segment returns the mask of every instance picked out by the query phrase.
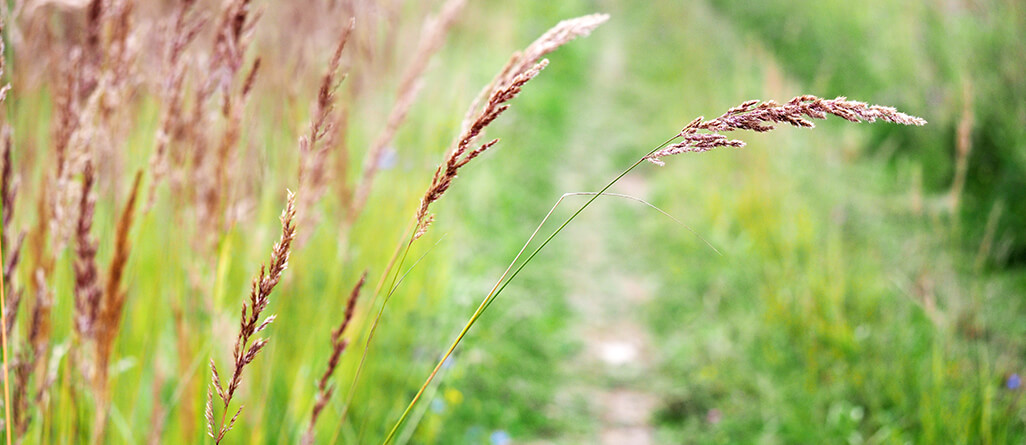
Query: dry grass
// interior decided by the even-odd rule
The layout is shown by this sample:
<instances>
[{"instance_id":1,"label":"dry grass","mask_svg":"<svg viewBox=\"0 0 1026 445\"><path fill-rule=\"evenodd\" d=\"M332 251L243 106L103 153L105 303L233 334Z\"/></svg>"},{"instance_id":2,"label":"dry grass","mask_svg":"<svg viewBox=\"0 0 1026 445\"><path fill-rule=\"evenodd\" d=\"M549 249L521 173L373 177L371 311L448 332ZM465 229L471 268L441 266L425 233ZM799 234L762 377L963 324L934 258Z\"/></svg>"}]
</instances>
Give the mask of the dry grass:
<instances>
[{"instance_id":1,"label":"dry grass","mask_svg":"<svg viewBox=\"0 0 1026 445\"><path fill-rule=\"evenodd\" d=\"M332 350L325 371L317 383L317 393L309 424L302 440L303 445L309 445L314 443L314 428L321 413L334 393L335 387L329 382L338 366L342 355L349 343L343 336L351 322L356 310L356 305L358 297L367 277L368 273L364 272L351 292L346 305L344 318L340 324L331 334L331 342Z\"/></svg>"},{"instance_id":2,"label":"dry grass","mask_svg":"<svg viewBox=\"0 0 1026 445\"><path fill-rule=\"evenodd\" d=\"M155 146L150 159L150 171L151 177L147 203L147 210L151 209L156 198L157 188L167 176L169 168L168 160L171 143L181 143L188 129L183 118L185 83L190 61L186 51L191 43L196 40L207 21L196 14L194 1L181 1L169 24L164 25L164 42L163 73L159 92L162 101L160 123L155 139ZM182 178L177 178L174 189L180 190ZM176 163L180 165L185 161L178 154Z\"/></svg>"},{"instance_id":3,"label":"dry grass","mask_svg":"<svg viewBox=\"0 0 1026 445\"><path fill-rule=\"evenodd\" d=\"M490 84L485 87L469 108L462 124L461 134L457 138L454 148L447 154L445 160L436 170L430 186L421 199L420 205L415 215L416 224L415 239L423 235L433 220L429 213L429 206L443 195L457 175L459 169L497 143L497 138L470 149L475 141L483 135L484 129L509 108L508 103L520 93L523 86L547 66L548 61L539 59L578 37L587 35L598 26L608 20L609 16L604 14L594 14L562 21L541 36L522 51L513 54L509 61ZM480 103L486 96L487 100L481 108Z\"/></svg>"},{"instance_id":4,"label":"dry grass","mask_svg":"<svg viewBox=\"0 0 1026 445\"><path fill-rule=\"evenodd\" d=\"M131 250L129 236L134 220L134 214L143 173L137 172L126 203L119 216L115 230L114 252L107 270L104 290L98 308L93 311L96 317L94 335L96 344L96 365L97 379L101 394L107 394L108 371L113 345L120 329L123 311L127 295L123 288L124 274ZM105 396L102 401L107 402Z\"/></svg>"},{"instance_id":5,"label":"dry grass","mask_svg":"<svg viewBox=\"0 0 1026 445\"><path fill-rule=\"evenodd\" d=\"M75 325L79 341L93 349L87 351L80 349L78 363L90 365L82 370L93 387L99 402L93 432L94 441L101 440L106 422L106 406L109 402L108 371L113 344L119 332L126 294L122 287L122 281L130 250L128 239L134 217L134 212L141 180L141 173L136 174L132 189L117 224L114 251L105 280L102 285L97 269L96 255L97 245L91 234L95 203L93 190L95 186L95 173L91 162L87 162L83 175L83 182L76 233L75 289Z\"/></svg>"},{"instance_id":6,"label":"dry grass","mask_svg":"<svg viewBox=\"0 0 1026 445\"><path fill-rule=\"evenodd\" d=\"M417 48L410 63L401 77L395 101L386 121L385 126L372 145L366 155L360 181L349 200L349 208L343 227L346 231L362 212L365 206L379 168L384 151L394 138L397 131L405 120L423 85L423 77L430 60L441 47L449 30L463 8L466 0L447 0L436 18L429 18L425 21Z\"/></svg>"},{"instance_id":7,"label":"dry grass","mask_svg":"<svg viewBox=\"0 0 1026 445\"><path fill-rule=\"evenodd\" d=\"M298 179L301 202L299 207L306 210L299 214L299 225L306 227L314 227L318 222L312 211L325 193L329 184L328 156L332 148L337 146L336 141L344 137L340 132L341 128L337 123L339 118L336 112L336 93L345 76L340 72L343 52L355 25L355 19L350 19L348 25L342 28L337 45L329 61L327 70L322 78L311 116L307 134L299 138L299 166ZM309 235L302 235L298 244L302 246Z\"/></svg>"},{"instance_id":8,"label":"dry grass","mask_svg":"<svg viewBox=\"0 0 1026 445\"><path fill-rule=\"evenodd\" d=\"M87 162L83 172L83 182L76 227L75 296L75 327L79 337L85 339L93 337L93 329L102 292L99 282L98 269L96 259L97 243L91 234L95 207L95 195L93 191L95 184L95 172L91 162Z\"/></svg>"},{"instance_id":9,"label":"dry grass","mask_svg":"<svg viewBox=\"0 0 1026 445\"><path fill-rule=\"evenodd\" d=\"M269 341L260 335L276 318L264 315L288 265L293 246L300 247L320 223L319 205L329 190L338 190L339 209L331 223L341 227L339 258L349 258L348 233L369 205L384 155L405 123L424 86L429 67L459 19L466 0L446 0L435 15L423 20L416 45L408 45L397 30L399 6L359 1L312 9L337 13L329 17L304 17L332 29L311 58L328 61L314 88L297 80L288 86L316 94L305 126L277 114L298 130L298 150L287 150L295 163L297 196L290 192L280 218L281 232L268 261L252 281L248 301L243 302L236 336L227 335L218 295L229 286L233 260L247 251L232 243L234 234L246 244L262 233L253 209L271 201L264 183L271 143L249 126L257 123L250 106L265 81L261 69L286 77L309 66L284 67L282 55L261 50L254 36L263 13L249 0L229 0L216 5L190 0L152 6L127 0L91 0L87 2L43 2L30 8L16 8L24 25L14 37L24 86L39 82L53 95L48 146L14 149L10 130L5 130L0 176L2 275L5 396L8 391L8 345L19 345L11 367L13 398L5 400L7 439L25 439L34 414L49 424L38 427L41 442L91 438L95 444L110 440L112 398L118 394L116 373L120 342L135 342L124 334L127 306L135 299L166 313L168 336L176 351L139 366L154 375L147 392L152 399L147 442L161 443L170 424L176 424L182 441L196 440L201 385L189 363L206 363L206 343L234 339L230 372L222 379L213 357L208 361L211 374L204 413L208 435L221 444L243 412L237 398L246 370ZM610 17L602 13L562 21L510 58L467 108L455 137L414 210L412 228L382 272L381 283L398 278L410 246L427 232L434 218L431 207L444 196L466 166L500 141L485 138L486 131L549 63L545 56L578 37L586 36ZM676 135L681 141L653 151L642 160L744 144L722 134L736 130L769 131L775 122L811 128L812 120L834 115L853 121L885 121L922 126L923 121L890 109L847 100L802 96L784 104L747 102L712 120L696 119ZM145 295L132 281L133 243L143 246L149 241L132 238L139 201L145 203L140 222L176 232L172 241L190 245L160 267L187 275L188 284ZM314 443L315 428L336 392L333 382L350 342L345 337L357 313L365 273L351 290L342 320L331 333L327 364L315 383L309 421L296 428L303 444ZM404 61L394 92L366 143L361 165L349 166L349 114L360 112L357 99L370 94L393 60ZM36 172L35 221L27 233L16 230L14 212L21 172ZM153 98L154 127L146 127L146 174L137 168L134 134ZM364 360L394 286L388 286L384 303L369 303ZM473 322L501 290L499 281L445 356L451 354ZM55 318L54 303L70 287L69 320ZM364 365L361 358L337 426L340 430ZM358 82L345 95L338 90L351 69ZM176 395L170 399L163 393L165 365ZM441 366L441 360L408 407L414 406ZM31 311L18 317L22 294L31 299ZM49 418L55 410L66 410L66 427ZM152 210L166 197L169 216ZM71 270L69 283L62 282L62 266ZM0 104L10 88L0 87ZM79 417L93 414L92 424ZM275 102L285 95L272 91ZM351 182L349 169L360 176ZM352 266L344 259L336 268Z\"/></svg>"},{"instance_id":10,"label":"dry grass","mask_svg":"<svg viewBox=\"0 0 1026 445\"><path fill-rule=\"evenodd\" d=\"M0 330L0 347L2 347L2 366L4 410L4 421L6 432L7 444L12 442L12 425L15 421L11 411L11 398L8 359L8 333L11 329L18 304L11 304L15 306L9 309L6 299L9 280L7 265L3 254L9 227L9 217L13 209L13 188L11 183L10 130L4 125L4 145L2 183L2 191L0 197L3 206L0 230L0 265L3 269L0 274ZM6 64L3 43L0 43L0 77L2 77ZM0 88L0 104L6 103L6 97L10 87L8 83ZM6 17L0 17L0 33L2 33ZM14 298L15 303L21 298Z\"/></svg>"},{"instance_id":11,"label":"dry grass","mask_svg":"<svg viewBox=\"0 0 1026 445\"><path fill-rule=\"evenodd\" d=\"M296 235L295 219L296 215L295 194L288 192L287 204L280 217L282 229L281 236L273 248L267 267L262 266L252 283L249 303L243 303L240 320L240 327L233 351L233 370L226 386L222 386L220 377L213 359L209 360L212 377L211 387L215 389L223 405L221 419L215 425L212 394L208 389L206 409L207 433L219 444L227 433L232 429L242 409L241 404L227 424L226 419L229 406L242 380L242 374L246 366L251 363L268 342L266 338L252 338L270 325L277 316L271 315L261 321L261 315L269 303L271 292L281 279L283 273L287 267L293 241Z\"/></svg>"},{"instance_id":12,"label":"dry grass","mask_svg":"<svg viewBox=\"0 0 1026 445\"><path fill-rule=\"evenodd\" d=\"M892 107L886 107L848 100L844 97L828 100L809 95L795 97L783 105L773 101L761 102L757 100L750 100L730 109L720 117L707 121L702 117L697 118L685 126L676 137L681 140L649 154L645 159L662 166L661 157L691 152L703 152L722 147L742 148L745 144L742 140L729 139L721 133L742 130L761 132L767 132L776 129L772 124L783 123L802 128L811 128L815 126L809 119L824 119L829 115L834 115L855 123L880 120L897 124L922 126L926 124L925 120L899 112Z\"/></svg>"}]
</instances>

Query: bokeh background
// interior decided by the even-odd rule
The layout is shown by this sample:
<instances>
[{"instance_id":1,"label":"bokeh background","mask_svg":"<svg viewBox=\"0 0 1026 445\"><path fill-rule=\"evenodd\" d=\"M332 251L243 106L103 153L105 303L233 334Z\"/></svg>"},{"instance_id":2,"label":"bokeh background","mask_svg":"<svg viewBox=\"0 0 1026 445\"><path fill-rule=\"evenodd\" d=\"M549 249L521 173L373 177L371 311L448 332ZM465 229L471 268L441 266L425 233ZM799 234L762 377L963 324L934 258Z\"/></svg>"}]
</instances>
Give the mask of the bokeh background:
<instances>
[{"instance_id":1,"label":"bokeh background","mask_svg":"<svg viewBox=\"0 0 1026 445\"><path fill-rule=\"evenodd\" d=\"M285 187L296 187L297 145L336 35L347 19L337 11L357 11L357 28L345 59L350 74L339 91L351 119L344 135L349 157L328 157L339 178L315 209L317 225L299 228L310 240L297 249L269 310L278 315L266 350L250 367L239 398L246 407L229 437L232 443L295 443L306 428L318 378L329 353L328 333L341 319L347 293L363 269L377 282L473 97L515 52L562 19L598 12L610 13L610 22L549 56L551 63L488 131L500 144L467 167L435 209L436 223L409 256L419 258L387 305L346 420L339 422L375 307L369 295L360 303L351 345L334 380L339 389L318 422L318 443L379 443L445 348L542 218L563 192L593 192L696 116L713 117L749 98L783 101L800 94L849 98L898 108L930 122L925 128L819 120L815 130L789 128L741 137L749 146L668 158L666 167L643 164L611 190L646 200L681 221L632 200L601 198L534 260L489 309L450 361L399 437L403 443L475 444L550 443L1022 443L1026 438L1026 408L1020 378L1026 371L1026 28L1026 8L1019 0L823 1L469 1L426 71L423 90L387 151L366 209L343 240L339 234L345 210L335 196L358 176L366 149L381 129L424 22L443 2L389 0L377 2L253 2L262 10L248 58L263 57L262 71L246 109L238 169L245 170L241 217L208 252L185 241L208 229L166 187L158 188L153 210L138 217L126 279L128 298L113 365L108 443L194 443L205 440L203 409L209 357L228 365L239 305L275 238ZM55 86L44 50L75 39L85 10L73 1L15 3L5 38L11 91L5 113L14 130L14 160L21 183L14 226L35 227L35 203L50 172ZM54 253L51 365L56 377L46 400L38 405L25 443L74 443L86 437L93 406L60 355L75 344L71 329L72 250ZM115 212L136 169L147 170L161 102L145 85L156 84L145 51L139 61L140 89L123 104L130 109L122 144L101 170L96 230L102 260L109 258ZM140 45L146 49L145 24L169 13L174 1L137 4ZM585 197L570 197L554 214L564 219ZM21 311L11 342L25 337L28 311ZM27 284L34 272L26 265L16 273ZM29 32L50 30L42 41Z\"/></svg>"}]
</instances>

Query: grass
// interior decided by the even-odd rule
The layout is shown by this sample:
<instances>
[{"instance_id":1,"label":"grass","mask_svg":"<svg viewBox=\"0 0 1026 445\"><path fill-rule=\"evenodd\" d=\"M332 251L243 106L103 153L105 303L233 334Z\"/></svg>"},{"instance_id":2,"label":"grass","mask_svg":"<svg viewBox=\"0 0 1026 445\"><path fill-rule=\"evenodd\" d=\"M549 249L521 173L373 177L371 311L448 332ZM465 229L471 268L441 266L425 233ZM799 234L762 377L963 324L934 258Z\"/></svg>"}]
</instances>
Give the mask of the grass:
<instances>
[{"instance_id":1,"label":"grass","mask_svg":"<svg viewBox=\"0 0 1026 445\"><path fill-rule=\"evenodd\" d=\"M660 397L653 420L659 442L910 442L1012 443L1024 440L1024 409L1017 392L1003 388L1006 376L1022 371L1023 305L1012 297L1026 285L1017 271L975 268L978 244L962 238L950 214L936 211L937 191L918 188L922 168L872 154L875 147L905 147L910 139L903 130L882 133L825 122L814 132L788 129L748 138L749 148L673 158L664 169L643 164L630 179L647 185L652 202L683 220L724 254L719 256L691 233L653 213L613 201L603 203L613 217L573 228L597 232L617 261L656 289L654 298L622 317L640 320L652 333L657 366L651 375L618 377L611 385L641 383ZM504 140L461 175L448 197L432 207L439 219L413 248L399 273L407 273L386 307L355 393L349 394L370 321L382 303L370 294L383 271L460 121L465 105L511 53L561 19L593 11L590 2L470 5L428 71L422 95L387 151L395 151L380 170L365 210L342 243L335 223L345 212L333 186L318 206L321 225L297 228L311 238L295 251L267 312L279 315L267 331L270 342L247 370L236 400L246 406L226 440L266 443L299 442L309 423L321 374L332 352L331 331L341 322L350 291L365 268L370 273L334 383L336 388L315 429L317 442L370 443L383 439L467 317L555 199L565 192L593 190L693 116L715 114L749 97L785 99L801 91L832 93L786 54L837 44L825 36L792 42L796 49L766 40L762 22L716 5L604 4L614 19L589 39L563 48L489 134ZM243 127L244 186L255 189L247 218L228 228L208 253L187 241L208 229L180 210L184 201L163 185L152 212L137 215L124 282L128 295L110 371L111 407L105 440L111 443L138 443L155 434L166 442L206 441L202 410L210 358L227 365L250 278L279 234L274 224L299 166L295 139L304 132L325 54L339 30L311 31L311 52L289 52L267 42L278 24L274 9L259 22L255 50L266 57ZM574 243L556 237L482 317L396 435L399 443L494 443L507 434L519 442L595 442L602 417L575 389L582 378L574 364L584 348L573 327L580 322L566 295L577 285L566 270L587 265ZM48 281L54 298L49 366L57 372L47 400L35 413L25 443L71 443L90 439L93 395L68 364L77 346L72 329L72 252L59 253ZM18 78L7 107L22 181L14 227L35 227L34 204L48 176L53 91ZM357 102L344 85L339 100L351 101L349 178L358 177L363 150L374 142L399 80L405 47L378 43L381 57L365 60L346 82L367 87ZM131 103L134 118L116 176L101 177L93 234L100 242L98 263L105 266L113 254L116 218L128 193L131 171L147 169L160 103L144 96ZM395 11L398 42L414 41L424 13L439 8L412 2ZM888 103L878 84L840 78L836 87L874 92L853 97ZM12 345L27 338L32 298L23 301ZM288 86L289 63L311 53L320 55ZM29 269L40 260L29 248L16 281L34 290ZM871 54L859 54L860 68L882 71ZM865 17L853 14L851 27L872 27ZM349 414L337 421L350 396Z\"/></svg>"},{"instance_id":2,"label":"grass","mask_svg":"<svg viewBox=\"0 0 1026 445\"><path fill-rule=\"evenodd\" d=\"M646 312L660 347L662 381L657 390L666 394L657 418L661 424L660 437L667 442L727 443L738 441L892 443L982 442L1007 443L1022 440L1022 409L1014 392L1003 388L1004 378L1022 367L1012 357L1022 346L1008 340L1018 330L1010 315L1002 322L979 313L987 306L1009 307L1005 284L966 267L973 255L959 247L949 219L916 212L912 164L893 172L882 159L864 153L865 143L852 132L827 129L813 134L794 132L752 145L742 153L717 153L671 167L653 178L660 192L654 202L691 223L726 255L718 257L688 233L675 236L659 219L647 224L644 239L653 240L644 262L663 285ZM732 84L749 85L776 74L765 62L741 62L714 51L691 48L683 63L694 66L724 66L725 73L690 73L685 85ZM722 45L731 45L730 29L718 30L722 16L699 8L691 13L710 14L708 29ZM649 67L634 76L657 89L677 86ZM989 334L980 338L959 319L972 312L970 327L982 322ZM680 94L692 98L699 90ZM933 298L935 308L922 302ZM681 181L698 176L703 181Z\"/></svg>"}]
</instances>

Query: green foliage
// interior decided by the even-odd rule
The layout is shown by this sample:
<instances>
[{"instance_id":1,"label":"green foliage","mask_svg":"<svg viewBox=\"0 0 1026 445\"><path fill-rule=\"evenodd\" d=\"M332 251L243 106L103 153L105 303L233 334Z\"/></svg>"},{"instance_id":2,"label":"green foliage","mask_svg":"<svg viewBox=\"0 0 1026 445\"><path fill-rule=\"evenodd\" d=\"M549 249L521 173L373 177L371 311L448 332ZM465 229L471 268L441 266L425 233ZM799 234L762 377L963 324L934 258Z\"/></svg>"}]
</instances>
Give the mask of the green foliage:
<instances>
[{"instance_id":1,"label":"green foliage","mask_svg":"<svg viewBox=\"0 0 1026 445\"><path fill-rule=\"evenodd\" d=\"M737 21L739 28L771 49L788 72L812 87L812 94L865 97L902 108L921 110L934 131L919 131L895 127L875 127L865 145L874 149L893 150L894 154L922 165L923 180L929 191L946 191L952 182L957 155L956 126L965 117L963 89L967 90L970 110L975 115L964 200L961 215L969 246L977 246L984 239L988 216L997 205L1003 209L995 232L1007 245L992 261L1000 266L1021 267L1026 255L1026 165L1022 141L1026 139L1026 82L1022 82L1023 61L1008 55L1026 52L1026 12L1019 1L993 0L971 3L950 3L870 1L864 2L828 1L809 2L779 1L751 2L729 0L712 3L727 16Z\"/></svg>"},{"instance_id":2,"label":"green foliage","mask_svg":"<svg viewBox=\"0 0 1026 445\"><path fill-rule=\"evenodd\" d=\"M928 127L912 129L882 125L843 128L828 121L813 131L789 129L751 138L749 148L670 158L665 169L643 164L630 179L646 185L651 201L680 218L724 253L718 256L693 234L651 212L627 210L613 200L614 217L587 227L631 271L656 284L654 297L637 308L653 338L656 371L637 380L658 396L658 440L667 443L1020 443L1026 440L1026 407L1019 393L1003 388L1006 376L1026 370L1026 305L1020 297L1026 281L1015 269L986 273L973 250L995 202L1005 203L996 243L1014 263L1023 245L1003 241L1006 233L1026 240L1026 162L1022 62L1008 55L1026 53L1022 7L1011 1L956 14L921 4L874 2L601 2L614 19L590 38L563 48L488 134L503 141L469 168L437 207L438 221L411 253L406 276L386 309L345 423L338 422L367 338L355 334L333 381L337 389L317 428L318 443L374 443L385 435L448 344L551 204L564 192L570 174L594 189L698 114L712 116L748 98L785 100L802 91L892 105L932 121ZM381 302L372 292L444 150L457 130L465 106L511 52L562 18L593 12L593 1L536 1L472 6L433 67L424 94L396 139L397 165L381 173L370 202L345 245L336 240L339 203L329 193L318 210L325 221L295 253L267 312L278 314L267 348L248 369L239 399L246 407L231 436L240 443L295 443L305 428L329 347L328 334L339 321L350 288L364 268L371 273L352 332L363 332ZM165 442L204 442L202 407L209 358L228 363L239 305L276 235L274 222L297 167L293 127L307 119L308 101L257 96L252 108L262 110L249 128L265 168L253 174L261 192L250 222L229 231L213 258L194 251L186 240L200 229L176 216L175 197L161 188L154 211L138 220L127 275L129 296L112 372L111 444L145 441L156 405L166 408ZM595 436L595 409L565 401L579 378L568 365L582 349L568 297L568 273L582 258L559 239L534 260L473 329L399 437L410 443L485 444L493 432L505 431L518 442L578 443ZM950 181L963 81L972 83L976 124L961 228L971 234L963 239L947 214L928 210ZM86 440L93 400L70 400L76 377L61 368L48 409L36 418L26 443ZM18 160L48 145L49 95L13 95ZM57 265L53 335L59 349L71 343L71 255L66 252ZM143 103L124 169L145 168L156 121L155 106ZM352 115L350 147L366 147L380 125L383 103ZM113 187L101 195L94 232L100 240L112 239ZM32 195L24 195L17 218L30 222ZM927 187L925 198L915 188L918 173ZM110 256L110 245L100 245L101 265ZM895 161L871 154L900 151ZM176 353L181 335L191 350ZM911 204L926 199L926 214Z\"/></svg>"}]
</instances>

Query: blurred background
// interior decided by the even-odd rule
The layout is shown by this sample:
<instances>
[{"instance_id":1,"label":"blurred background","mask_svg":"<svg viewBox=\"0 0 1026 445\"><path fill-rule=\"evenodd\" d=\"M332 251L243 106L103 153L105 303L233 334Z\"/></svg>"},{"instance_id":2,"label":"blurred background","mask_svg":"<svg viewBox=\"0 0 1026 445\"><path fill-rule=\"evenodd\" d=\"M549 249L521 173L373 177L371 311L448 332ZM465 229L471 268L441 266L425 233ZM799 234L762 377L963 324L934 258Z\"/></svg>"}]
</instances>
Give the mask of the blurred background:
<instances>
[{"instance_id":1,"label":"blurred background","mask_svg":"<svg viewBox=\"0 0 1026 445\"><path fill-rule=\"evenodd\" d=\"M487 133L502 142L464 169L448 194L434 208L436 222L409 255L417 260L386 307L358 383L351 387L380 298L365 293L335 384L338 388L317 425L317 443L377 443L383 438L454 336L561 194L595 191L698 115L711 118L748 99L785 101L803 93L892 106L930 122L923 128L817 120L817 128L735 135L749 146L667 158L665 167L644 163L611 190L645 200L677 218L679 223L634 200L599 198L518 276L475 326L402 430L398 442L451 444L874 443L1021 443L1026 440L1026 403L1020 378L1026 369L1026 6L1018 0L623 1L607 0L467 2L425 70L420 95L376 164L379 172L363 212L348 224L349 197L421 40L425 18L439 12L443 1L253 2L260 12L245 61L262 60L241 124L234 203L221 209L233 215L211 242L195 242L211 227L172 179L157 185L152 209L138 215L125 281L128 297L112 364L108 443L195 443L206 439L203 416L209 357L226 366L249 281L273 244L286 188L297 188L298 143L338 34L350 15L358 19L342 63L348 75L337 95L348 122L325 161L333 177L311 215L269 311L278 315L267 348L250 367L238 397L246 407L229 437L231 443L296 443L304 430L348 291L363 270L377 283L435 170L457 133L466 108L510 56L562 19L603 11L612 17L590 36L563 46ZM20 186L13 227L36 239L54 163L63 61L82 38L89 5L63 1L8 2L6 119L14 129L13 160ZM160 25L180 4L168 1L136 3L131 43L139 48L133 87L120 104L110 148L99 149L96 227L101 264L110 258L115 219L135 170L148 171L162 109ZM90 397L60 355L75 344L71 325L74 251L49 244L24 254L15 276L33 291L35 272L53 256L45 281L54 297L49 348L50 391L33 409L26 443L74 443L89 436ZM207 67L211 33L201 32L193 45L195 66ZM22 309L13 328L12 345L28 336L30 311ZM221 3L200 1L196 9L213 21ZM587 198L576 196L555 211L563 219ZM186 90L203 83L202 68L185 80Z\"/></svg>"}]
</instances>

